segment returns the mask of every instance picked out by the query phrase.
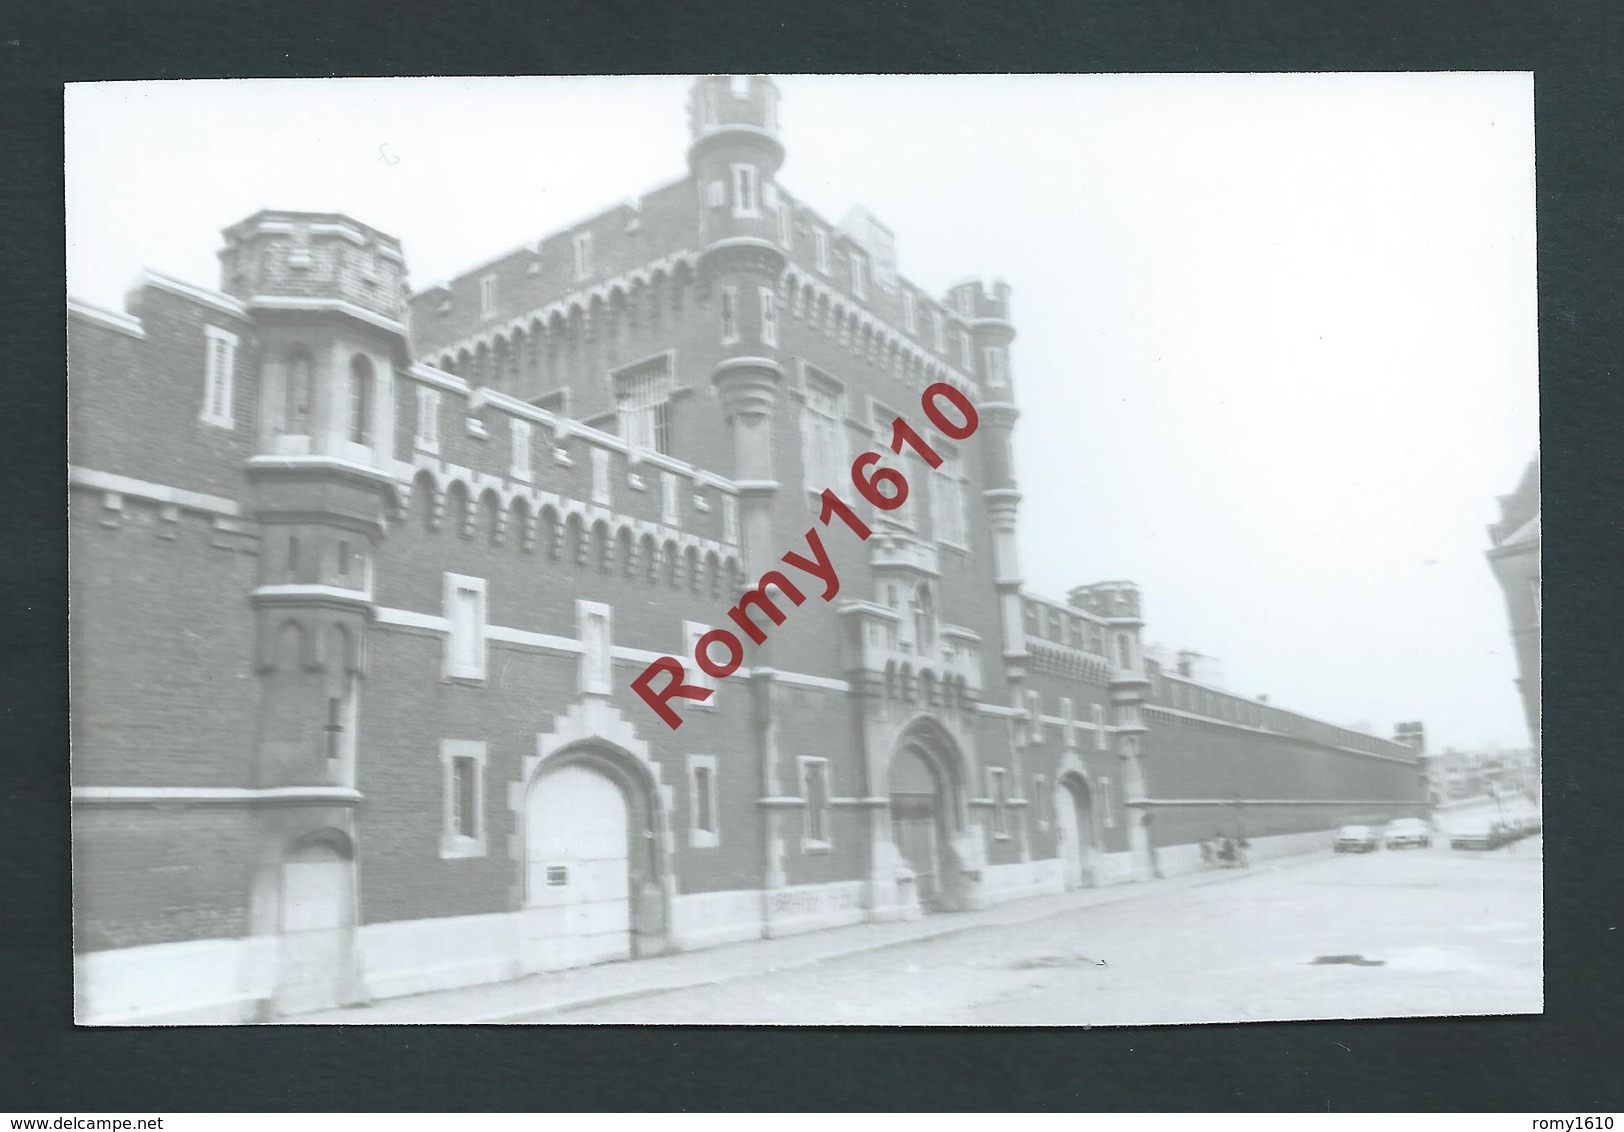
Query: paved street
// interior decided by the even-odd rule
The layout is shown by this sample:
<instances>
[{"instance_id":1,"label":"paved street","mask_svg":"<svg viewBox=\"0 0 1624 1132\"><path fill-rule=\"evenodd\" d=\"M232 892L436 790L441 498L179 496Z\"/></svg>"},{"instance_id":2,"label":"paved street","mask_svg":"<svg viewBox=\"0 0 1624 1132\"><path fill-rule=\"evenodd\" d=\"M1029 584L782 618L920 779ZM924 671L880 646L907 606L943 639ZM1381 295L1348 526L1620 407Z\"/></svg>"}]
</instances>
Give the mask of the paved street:
<instances>
[{"instance_id":1,"label":"paved street","mask_svg":"<svg viewBox=\"0 0 1624 1132\"><path fill-rule=\"evenodd\" d=\"M1183 885L1149 886L1133 899L1070 911L1022 924L994 925L779 971L572 1011L516 1017L511 1021L590 1023L718 1023L1090 1025L1539 1011L1541 1002L1541 842L1536 838L1489 853L1430 849L1320 858L1245 871L1208 873Z\"/></svg>"}]
</instances>

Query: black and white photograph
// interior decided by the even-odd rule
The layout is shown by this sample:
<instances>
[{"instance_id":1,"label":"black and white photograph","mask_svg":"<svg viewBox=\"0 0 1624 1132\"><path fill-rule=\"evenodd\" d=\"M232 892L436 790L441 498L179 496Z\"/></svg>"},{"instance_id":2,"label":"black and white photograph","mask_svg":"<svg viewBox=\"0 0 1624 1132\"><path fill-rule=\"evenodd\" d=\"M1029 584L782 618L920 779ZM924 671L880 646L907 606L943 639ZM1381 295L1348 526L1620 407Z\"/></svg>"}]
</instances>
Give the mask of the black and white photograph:
<instances>
[{"instance_id":1,"label":"black and white photograph","mask_svg":"<svg viewBox=\"0 0 1624 1132\"><path fill-rule=\"evenodd\" d=\"M1353 74L745 75L70 82L65 96L74 1019L82 1027L334 1024L1081 1027L1539 1014L1544 1010L1539 401L1533 75L1522 71Z\"/></svg>"}]
</instances>

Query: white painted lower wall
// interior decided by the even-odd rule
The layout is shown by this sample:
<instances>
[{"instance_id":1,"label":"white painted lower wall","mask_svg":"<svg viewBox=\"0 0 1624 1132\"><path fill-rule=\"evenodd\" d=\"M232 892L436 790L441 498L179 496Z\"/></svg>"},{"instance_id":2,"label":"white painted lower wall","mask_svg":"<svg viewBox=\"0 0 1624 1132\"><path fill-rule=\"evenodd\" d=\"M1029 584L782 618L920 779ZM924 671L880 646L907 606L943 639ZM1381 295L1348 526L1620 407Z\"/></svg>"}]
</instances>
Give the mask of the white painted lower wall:
<instances>
[{"instance_id":1,"label":"white painted lower wall","mask_svg":"<svg viewBox=\"0 0 1624 1132\"><path fill-rule=\"evenodd\" d=\"M171 1025L251 1022L274 996L279 954L275 936L244 939L192 941L87 953L76 959L77 1022L84 1025ZM506 981L526 974L523 911L367 924L358 934L367 997L378 999ZM677 895L672 902L671 937L677 950L691 950L767 937L778 937L863 922L871 917L864 905L862 881L840 881L772 890L738 890ZM978 902L983 906L1063 891L1064 874L1058 858L985 867ZM1329 846L1329 830L1256 838L1250 843L1253 862L1317 851ZM1131 853L1096 853L1093 866L1100 885L1123 883L1137 878ZM1167 877L1202 868L1198 845L1159 846L1156 857Z\"/></svg>"},{"instance_id":2,"label":"white painted lower wall","mask_svg":"<svg viewBox=\"0 0 1624 1132\"><path fill-rule=\"evenodd\" d=\"M1065 884L1062 861L1051 858L1009 864L985 866L979 892L979 904L984 907L1022 898L1062 892Z\"/></svg>"},{"instance_id":3,"label":"white painted lower wall","mask_svg":"<svg viewBox=\"0 0 1624 1132\"><path fill-rule=\"evenodd\" d=\"M759 890L732 890L728 891L679 895L674 898L672 909L672 934L675 945L682 950L693 950L728 943L761 938L763 934L763 893Z\"/></svg>"},{"instance_id":4,"label":"white painted lower wall","mask_svg":"<svg viewBox=\"0 0 1624 1132\"><path fill-rule=\"evenodd\" d=\"M836 881L822 884L791 886L767 892L765 904L766 914L765 934L771 938L864 922L867 918L863 903L864 881Z\"/></svg>"},{"instance_id":5,"label":"white painted lower wall","mask_svg":"<svg viewBox=\"0 0 1624 1132\"><path fill-rule=\"evenodd\" d=\"M251 1022L274 991L278 941L273 937L199 940L90 952L75 959L76 1021L82 1025L182 1025Z\"/></svg>"}]
</instances>

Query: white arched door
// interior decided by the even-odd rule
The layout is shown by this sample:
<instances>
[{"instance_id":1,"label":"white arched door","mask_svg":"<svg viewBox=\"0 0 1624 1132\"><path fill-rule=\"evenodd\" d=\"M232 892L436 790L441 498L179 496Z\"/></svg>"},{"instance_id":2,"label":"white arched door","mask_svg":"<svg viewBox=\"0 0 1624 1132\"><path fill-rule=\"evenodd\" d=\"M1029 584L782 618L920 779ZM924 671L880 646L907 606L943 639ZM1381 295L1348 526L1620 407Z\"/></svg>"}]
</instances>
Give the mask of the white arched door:
<instances>
[{"instance_id":1,"label":"white arched door","mask_svg":"<svg viewBox=\"0 0 1624 1132\"><path fill-rule=\"evenodd\" d=\"M527 850L525 936L526 969L555 969L629 957L631 952L631 909L629 895L629 818L626 800L620 788L604 774L577 763L540 775L530 789L526 810L526 844Z\"/></svg>"},{"instance_id":2,"label":"white arched door","mask_svg":"<svg viewBox=\"0 0 1624 1132\"><path fill-rule=\"evenodd\" d=\"M282 868L280 921L280 967L276 1007L281 1014L298 1014L342 1005L347 987L353 935L350 862L328 843L312 843L297 848L285 858Z\"/></svg>"}]
</instances>

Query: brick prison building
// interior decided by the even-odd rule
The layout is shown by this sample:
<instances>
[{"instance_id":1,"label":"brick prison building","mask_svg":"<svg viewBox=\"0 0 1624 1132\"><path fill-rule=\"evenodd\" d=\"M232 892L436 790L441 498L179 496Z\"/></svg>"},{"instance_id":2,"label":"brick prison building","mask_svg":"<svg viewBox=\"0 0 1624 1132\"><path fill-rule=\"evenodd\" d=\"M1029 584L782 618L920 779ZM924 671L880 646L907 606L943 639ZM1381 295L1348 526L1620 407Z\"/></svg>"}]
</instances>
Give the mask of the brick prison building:
<instances>
[{"instance_id":1,"label":"brick prison building","mask_svg":"<svg viewBox=\"0 0 1624 1132\"><path fill-rule=\"evenodd\" d=\"M899 274L891 230L860 208L833 225L781 185L775 85L757 76L695 83L686 174L665 186L414 294L398 240L343 215L263 211L224 231L219 290L146 273L120 313L70 303L75 911L81 1021L242 1021L850 923L977 909L999 900L1192 868L1213 829L1246 834L1259 854L1316 846L1339 820L1411 813L1423 797L1415 749L1233 695L1143 657L1139 592L1127 581L1079 586L1059 602L1023 590L1011 448L1018 414L1010 289L972 281L933 297ZM806 592L769 588L780 616L726 680L701 672L691 650L774 567ZM672 699L681 728L667 726L631 685L660 656L678 657L710 700ZM885 511L852 491L851 461L871 449L907 477L908 501ZM959 441L930 424L921 393L938 382L964 392L980 425ZM819 530L840 582L833 596L779 560ZM819 522L823 489L837 488L859 523ZM888 447L899 416L941 460Z\"/></svg>"}]
</instances>

